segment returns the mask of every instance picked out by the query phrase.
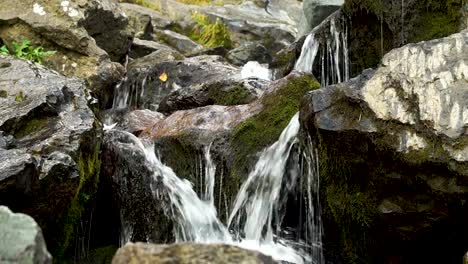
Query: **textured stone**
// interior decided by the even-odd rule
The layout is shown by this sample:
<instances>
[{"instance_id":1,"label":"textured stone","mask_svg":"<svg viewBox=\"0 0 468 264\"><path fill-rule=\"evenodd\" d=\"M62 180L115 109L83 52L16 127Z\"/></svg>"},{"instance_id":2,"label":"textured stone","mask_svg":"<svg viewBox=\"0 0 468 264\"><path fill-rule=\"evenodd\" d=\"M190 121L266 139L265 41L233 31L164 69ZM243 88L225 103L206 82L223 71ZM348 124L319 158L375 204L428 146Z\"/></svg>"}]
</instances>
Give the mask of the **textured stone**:
<instances>
[{"instance_id":1,"label":"textured stone","mask_svg":"<svg viewBox=\"0 0 468 264\"><path fill-rule=\"evenodd\" d=\"M0 206L0 262L6 264L52 264L52 258L47 250L41 229L35 221L28 215L11 212L8 207Z\"/></svg>"},{"instance_id":2,"label":"textured stone","mask_svg":"<svg viewBox=\"0 0 468 264\"><path fill-rule=\"evenodd\" d=\"M231 264L272 264L277 263L272 259L260 253L229 245L205 244L191 244L157 245L138 243L129 243L119 250L111 263L116 264L120 264L138 262L136 263L186 264L190 263L195 264L199 264L203 263L210 264L220 263Z\"/></svg>"}]
</instances>

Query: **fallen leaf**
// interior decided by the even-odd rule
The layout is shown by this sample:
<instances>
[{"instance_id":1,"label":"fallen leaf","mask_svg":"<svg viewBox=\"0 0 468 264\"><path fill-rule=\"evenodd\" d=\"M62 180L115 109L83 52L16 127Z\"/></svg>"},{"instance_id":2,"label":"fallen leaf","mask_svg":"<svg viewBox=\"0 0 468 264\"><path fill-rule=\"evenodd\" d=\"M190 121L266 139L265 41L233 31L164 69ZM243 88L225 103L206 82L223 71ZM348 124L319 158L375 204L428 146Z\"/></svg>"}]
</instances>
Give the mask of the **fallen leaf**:
<instances>
[{"instance_id":1,"label":"fallen leaf","mask_svg":"<svg viewBox=\"0 0 468 264\"><path fill-rule=\"evenodd\" d=\"M168 80L168 76L164 71L159 77L159 78L162 82L166 82Z\"/></svg>"}]
</instances>

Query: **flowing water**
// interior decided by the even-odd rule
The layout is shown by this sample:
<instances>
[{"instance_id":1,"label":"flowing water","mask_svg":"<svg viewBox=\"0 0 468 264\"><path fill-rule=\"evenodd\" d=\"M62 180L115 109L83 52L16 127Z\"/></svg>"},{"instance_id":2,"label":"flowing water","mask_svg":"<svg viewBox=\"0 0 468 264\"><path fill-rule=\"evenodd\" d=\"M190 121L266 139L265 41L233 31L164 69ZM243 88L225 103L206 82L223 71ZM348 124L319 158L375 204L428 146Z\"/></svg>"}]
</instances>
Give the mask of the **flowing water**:
<instances>
[{"instance_id":1,"label":"flowing water","mask_svg":"<svg viewBox=\"0 0 468 264\"><path fill-rule=\"evenodd\" d=\"M151 189L155 198L159 201L167 201L165 211L175 224L174 234L177 242L188 241L203 243L221 243L237 245L241 247L253 250L257 250L278 260L294 263L323 263L323 256L321 252L321 229L319 220L315 219L319 215L316 207L317 185L313 182L318 181L315 156L312 149L300 153L301 161L293 169L305 170L304 179L298 182L299 173L292 173L293 177L285 178L288 173L287 164L292 154L294 147L298 145L299 117L298 112L282 133L278 141L261 152L258 162L240 189L230 214L227 226L219 220L214 202L216 166L211 157L211 145L205 147L203 151L203 160L204 166L200 165L198 170L202 172L198 180L201 184L200 198L195 191L192 183L177 176L171 168L163 164L157 155L153 145L145 143L131 133L127 134L145 154L147 165L153 172L151 184ZM305 183L306 194L305 221L305 237L299 239L288 236L287 230L282 230L282 221L284 217L287 198L284 191L285 182L289 189L299 182ZM128 237L130 231L127 227L123 227L122 233ZM222 177L219 181L222 189Z\"/></svg>"},{"instance_id":2,"label":"flowing water","mask_svg":"<svg viewBox=\"0 0 468 264\"><path fill-rule=\"evenodd\" d=\"M306 38L301 50L301 54L295 65L295 70L303 72L314 73L320 80L322 86L330 85L349 80L350 74L350 66L348 46L348 25L346 19L342 18L338 11L325 20L310 33Z\"/></svg>"}]
</instances>

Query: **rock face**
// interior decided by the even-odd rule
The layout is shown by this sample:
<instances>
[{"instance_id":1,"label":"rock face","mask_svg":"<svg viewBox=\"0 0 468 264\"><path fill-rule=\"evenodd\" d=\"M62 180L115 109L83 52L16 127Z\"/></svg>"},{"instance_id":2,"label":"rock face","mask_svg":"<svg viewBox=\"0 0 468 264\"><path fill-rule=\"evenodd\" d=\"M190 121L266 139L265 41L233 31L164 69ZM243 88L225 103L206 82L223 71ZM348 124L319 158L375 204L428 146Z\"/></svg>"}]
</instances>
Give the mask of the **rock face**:
<instances>
[{"instance_id":1,"label":"rock face","mask_svg":"<svg viewBox=\"0 0 468 264\"><path fill-rule=\"evenodd\" d=\"M324 19L337 10L344 2L344 0L303 0L303 14L302 20L300 24L300 30L299 34L302 35L308 34L311 30L321 23Z\"/></svg>"},{"instance_id":2,"label":"rock face","mask_svg":"<svg viewBox=\"0 0 468 264\"><path fill-rule=\"evenodd\" d=\"M36 222L30 216L23 214L16 214L12 212L6 206L0 206L0 262L7 264L20 264L24 263L39 264L52 264L52 258L48 251L40 228Z\"/></svg>"},{"instance_id":3,"label":"rock face","mask_svg":"<svg viewBox=\"0 0 468 264\"><path fill-rule=\"evenodd\" d=\"M88 157L100 149L98 145L94 145L97 139L93 125L95 121L94 114L88 106L86 88L83 81L64 77L37 64L33 64L27 61L0 56L0 125L1 134L0 155L0 204L7 205L16 211L25 212L37 219L46 233L54 226L77 193L88 171L83 168L89 168L94 165Z\"/></svg>"},{"instance_id":4,"label":"rock face","mask_svg":"<svg viewBox=\"0 0 468 264\"><path fill-rule=\"evenodd\" d=\"M110 58L118 61L127 51L132 36L124 28L128 22L122 13L112 1L108 0L101 1L93 0L82 1L78 4L70 1L36 1L29 0L18 2L0 1L2 7L0 11L0 39L12 50L13 42L21 43L24 38L30 40L33 46L42 46L46 50L54 50L57 54L45 58L43 64L65 75L86 79L90 83L91 87L101 98L105 98L106 91L123 77L124 69L120 64L111 62Z\"/></svg>"},{"instance_id":5,"label":"rock face","mask_svg":"<svg viewBox=\"0 0 468 264\"><path fill-rule=\"evenodd\" d=\"M396 258L404 262L424 262L431 263L459 261L459 257L466 251L467 235L465 224L468 218L467 207L463 201L468 198L468 77L468 33L453 34L446 38L404 46L387 54L378 70L367 70L360 76L348 82L327 87L310 93L304 98L301 113L303 124L312 136L320 141L323 205L328 224L334 223L339 226L347 226L337 233L329 232L328 239L339 239L348 259L366 259L372 262L382 259L389 261Z\"/></svg>"},{"instance_id":6,"label":"rock face","mask_svg":"<svg viewBox=\"0 0 468 264\"><path fill-rule=\"evenodd\" d=\"M114 257L112 264L120 264L137 262L138 263L184 264L191 263L202 263L213 264L217 263L236 264L272 264L277 263L271 258L260 253L247 250L234 246L227 245L205 244L189 244L157 245L138 243L129 243L121 248Z\"/></svg>"}]
</instances>

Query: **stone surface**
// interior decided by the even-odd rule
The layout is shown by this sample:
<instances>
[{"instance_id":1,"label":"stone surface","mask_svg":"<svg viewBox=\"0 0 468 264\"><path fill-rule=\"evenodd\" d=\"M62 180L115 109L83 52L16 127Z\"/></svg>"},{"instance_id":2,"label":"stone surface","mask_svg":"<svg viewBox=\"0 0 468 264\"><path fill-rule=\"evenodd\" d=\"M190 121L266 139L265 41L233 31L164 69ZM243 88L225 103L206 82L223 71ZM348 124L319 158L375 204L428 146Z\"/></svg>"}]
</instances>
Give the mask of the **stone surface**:
<instances>
[{"instance_id":1,"label":"stone surface","mask_svg":"<svg viewBox=\"0 0 468 264\"><path fill-rule=\"evenodd\" d=\"M42 46L46 50L54 50L57 54L45 58L43 64L67 76L84 78L91 84L91 88L96 91L100 98L104 98L106 89L118 82L123 77L124 69L120 64L111 62L107 50L113 59L118 60L127 50L130 36L123 28L127 20L116 6L109 0L102 1L92 0L81 1L79 5L75 2L65 1L37 1L28 0L19 2L0 1L1 8L0 13L0 38L6 43L8 47L12 48L12 42L20 42L24 39L30 40L33 46Z\"/></svg>"},{"instance_id":2,"label":"stone surface","mask_svg":"<svg viewBox=\"0 0 468 264\"><path fill-rule=\"evenodd\" d=\"M468 218L467 208L463 201L468 198L468 135L467 131L468 95L468 34L464 32L440 39L408 45L391 51L383 58L382 65L375 70L366 70L359 76L347 82L326 87L309 93L303 100L301 111L301 119L312 138L320 138L321 186L324 194L323 201L326 223L346 224L349 228L334 233L329 231L328 241L336 239L344 246L352 242L356 245L345 250L346 262L357 257L373 262L377 259L390 259L396 256L403 262L423 262L432 263L460 261L455 258L465 253L468 234L464 226ZM325 231L333 229L333 225L325 227ZM329 253L335 256L340 253Z\"/></svg>"},{"instance_id":3,"label":"stone surface","mask_svg":"<svg viewBox=\"0 0 468 264\"><path fill-rule=\"evenodd\" d=\"M128 70L128 76L125 82L117 89L115 101L115 105L119 108L125 108L129 106L139 108L145 108L157 111L165 97L179 90L174 96L178 94L190 94L186 98L196 96L198 90L204 90L209 91L217 88L222 95L221 87L229 83L231 87L236 88L233 84L240 80L239 68L226 63L220 56L210 56L206 55L174 61L165 61L151 64L150 60L141 65L136 61L132 62ZM204 105L186 100L187 104L170 105L169 101L162 108L166 111L173 111L180 107L187 109ZM209 101L202 98L195 98L201 102L209 103Z\"/></svg>"},{"instance_id":4,"label":"stone surface","mask_svg":"<svg viewBox=\"0 0 468 264\"><path fill-rule=\"evenodd\" d=\"M272 57L267 49L263 45L256 43L245 43L239 47L232 50L228 52L226 56L227 60L234 65L241 66L245 64L249 61L257 61L262 64L265 63L269 63L272 61Z\"/></svg>"},{"instance_id":5,"label":"stone surface","mask_svg":"<svg viewBox=\"0 0 468 264\"><path fill-rule=\"evenodd\" d=\"M48 251L40 228L33 218L27 215L18 213L13 213L8 207L0 206L0 262L7 264L52 264L52 258Z\"/></svg>"},{"instance_id":6,"label":"stone surface","mask_svg":"<svg viewBox=\"0 0 468 264\"><path fill-rule=\"evenodd\" d=\"M153 34L152 37L153 40L166 44L180 52L185 55L187 55L199 52L203 50L203 46L197 43L188 37L184 35L168 30L158 30L156 29Z\"/></svg>"},{"instance_id":7,"label":"stone surface","mask_svg":"<svg viewBox=\"0 0 468 264\"><path fill-rule=\"evenodd\" d=\"M217 263L236 264L271 264L278 263L271 258L257 252L251 251L234 246L218 244L188 244L158 245L138 243L129 243L117 251L111 264L120 264L138 262L138 263L185 264L191 263L195 264L202 263L213 264Z\"/></svg>"},{"instance_id":8,"label":"stone surface","mask_svg":"<svg viewBox=\"0 0 468 264\"><path fill-rule=\"evenodd\" d=\"M166 45L155 42L154 41L142 40L135 38L132 44L130 49L129 56L134 59L146 56L156 51L163 50L174 51L174 50Z\"/></svg>"},{"instance_id":9,"label":"stone surface","mask_svg":"<svg viewBox=\"0 0 468 264\"><path fill-rule=\"evenodd\" d=\"M303 6L301 22L299 28L299 35L305 35L307 34L318 25L327 17L338 9L344 2L344 0L303 0Z\"/></svg>"},{"instance_id":10,"label":"stone surface","mask_svg":"<svg viewBox=\"0 0 468 264\"><path fill-rule=\"evenodd\" d=\"M162 29L169 27L172 23L172 21L161 13L155 10L143 7L139 5L126 3L120 3L120 7L129 19L129 28L133 31L136 36L141 37L148 39L153 32L153 28L157 28Z\"/></svg>"},{"instance_id":11,"label":"stone surface","mask_svg":"<svg viewBox=\"0 0 468 264\"><path fill-rule=\"evenodd\" d=\"M94 114L88 106L88 100L92 101L92 97L88 95L83 81L64 77L37 64L33 64L27 61L0 56L0 86L0 90L5 91L6 97L0 97L0 126L5 144L0 149L0 204L8 205L14 210L28 213L40 222L43 228L48 227L50 223L55 223L57 219L67 207L77 192L80 172L78 164L81 150L89 148L94 149L93 140L88 139L95 136L95 131L93 127L95 120Z\"/></svg>"}]
</instances>

